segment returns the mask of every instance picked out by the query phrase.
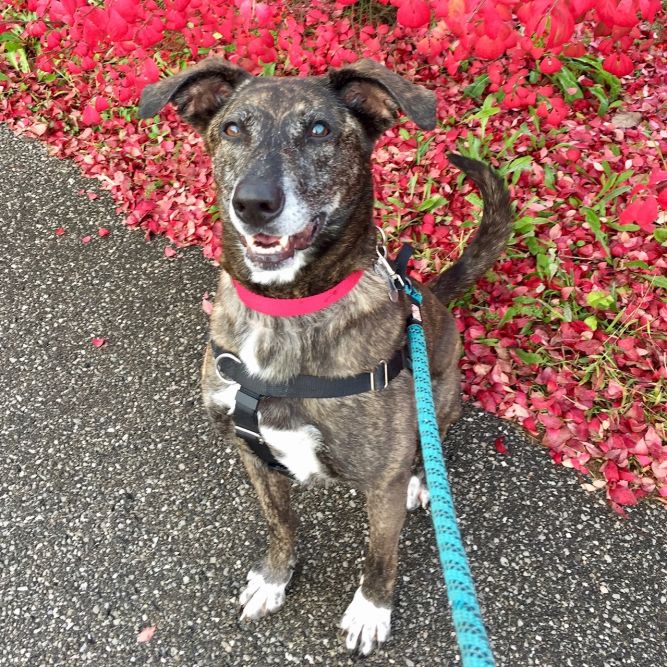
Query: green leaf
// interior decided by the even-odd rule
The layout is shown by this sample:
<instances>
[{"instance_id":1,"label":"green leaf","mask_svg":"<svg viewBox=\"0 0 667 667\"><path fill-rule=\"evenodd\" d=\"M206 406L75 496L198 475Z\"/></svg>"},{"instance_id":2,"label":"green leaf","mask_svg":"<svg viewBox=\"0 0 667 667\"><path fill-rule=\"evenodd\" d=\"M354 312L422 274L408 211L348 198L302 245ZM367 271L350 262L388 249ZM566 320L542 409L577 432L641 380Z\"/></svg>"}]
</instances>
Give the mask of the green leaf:
<instances>
[{"instance_id":1,"label":"green leaf","mask_svg":"<svg viewBox=\"0 0 667 667\"><path fill-rule=\"evenodd\" d=\"M417 210L420 212L429 212L447 204L449 200L439 195L435 195L425 200L418 206Z\"/></svg>"},{"instance_id":2,"label":"green leaf","mask_svg":"<svg viewBox=\"0 0 667 667\"><path fill-rule=\"evenodd\" d=\"M547 360L541 355L537 353L524 351L518 348L513 349L517 355L524 363L529 364L538 364L540 365L546 363Z\"/></svg>"},{"instance_id":3,"label":"green leaf","mask_svg":"<svg viewBox=\"0 0 667 667\"><path fill-rule=\"evenodd\" d=\"M574 318L571 305L566 301L563 305L562 318L563 316L564 321L568 322L572 322Z\"/></svg>"},{"instance_id":4,"label":"green leaf","mask_svg":"<svg viewBox=\"0 0 667 667\"><path fill-rule=\"evenodd\" d=\"M587 222L593 231L596 239L603 247L608 258L610 257L607 235L602 231L600 218L595 210L584 206L583 210Z\"/></svg>"},{"instance_id":5,"label":"green leaf","mask_svg":"<svg viewBox=\"0 0 667 667\"><path fill-rule=\"evenodd\" d=\"M553 278L558 268L558 263L554 261L545 253L541 253L537 255L536 261L538 273L542 276L548 279Z\"/></svg>"},{"instance_id":6,"label":"green leaf","mask_svg":"<svg viewBox=\"0 0 667 667\"><path fill-rule=\"evenodd\" d=\"M19 36L15 33L8 31L0 33L0 43L5 43L5 48L11 48L7 45L10 43L14 43L18 44L18 49L22 43Z\"/></svg>"},{"instance_id":7,"label":"green leaf","mask_svg":"<svg viewBox=\"0 0 667 667\"><path fill-rule=\"evenodd\" d=\"M533 158L530 156L522 156L515 159L510 162L503 165L499 170L501 174L506 175L519 171L520 172L525 171L531 168Z\"/></svg>"},{"instance_id":8,"label":"green leaf","mask_svg":"<svg viewBox=\"0 0 667 667\"><path fill-rule=\"evenodd\" d=\"M481 96L485 90L490 80L488 74L482 74L475 79L472 84L464 88L463 92L465 96L472 98L477 98Z\"/></svg>"},{"instance_id":9,"label":"green leaf","mask_svg":"<svg viewBox=\"0 0 667 667\"><path fill-rule=\"evenodd\" d=\"M667 228L662 227L654 230L653 235L656 241L660 243L665 243L667 240Z\"/></svg>"},{"instance_id":10,"label":"green leaf","mask_svg":"<svg viewBox=\"0 0 667 667\"><path fill-rule=\"evenodd\" d=\"M511 150L516 142L523 136L533 134L525 123L523 123L519 128L503 138L503 145L501 149L497 154L497 157L500 158Z\"/></svg>"},{"instance_id":11,"label":"green leaf","mask_svg":"<svg viewBox=\"0 0 667 667\"><path fill-rule=\"evenodd\" d=\"M510 180L513 185L516 185L521 175L524 171L529 171L532 167L533 158L530 156L523 156L504 164L500 171L505 176L512 175Z\"/></svg>"},{"instance_id":12,"label":"green leaf","mask_svg":"<svg viewBox=\"0 0 667 667\"><path fill-rule=\"evenodd\" d=\"M614 305L614 297L611 295L601 291L593 291L587 294L586 298L588 305L596 309L607 309Z\"/></svg>"},{"instance_id":13,"label":"green leaf","mask_svg":"<svg viewBox=\"0 0 667 667\"><path fill-rule=\"evenodd\" d=\"M622 225L618 223L607 221L605 224L610 228L616 231L624 232L632 232L640 230L640 226L634 223L629 223Z\"/></svg>"},{"instance_id":14,"label":"green leaf","mask_svg":"<svg viewBox=\"0 0 667 667\"><path fill-rule=\"evenodd\" d=\"M537 224L540 222L529 216L524 216L517 219L513 224L513 231L518 235L533 233Z\"/></svg>"},{"instance_id":15,"label":"green leaf","mask_svg":"<svg viewBox=\"0 0 667 667\"><path fill-rule=\"evenodd\" d=\"M576 99L580 99L584 97L583 93L577 80L571 70L564 66L561 70L553 75L559 85L563 91L566 103ZM566 92L568 91L574 89L574 93Z\"/></svg>"},{"instance_id":16,"label":"green leaf","mask_svg":"<svg viewBox=\"0 0 667 667\"><path fill-rule=\"evenodd\" d=\"M516 314L520 312L519 308L515 306L512 306L507 309L505 313L498 323L498 328L500 328L506 323L513 318Z\"/></svg>"},{"instance_id":17,"label":"green leaf","mask_svg":"<svg viewBox=\"0 0 667 667\"><path fill-rule=\"evenodd\" d=\"M588 89L591 94L600 102L597 113L599 116L603 116L607 111L609 107L610 101L603 88L600 84L597 84L588 88Z\"/></svg>"},{"instance_id":18,"label":"green leaf","mask_svg":"<svg viewBox=\"0 0 667 667\"><path fill-rule=\"evenodd\" d=\"M424 141L423 138L423 134L419 133L417 136L418 145L415 157L416 164L420 164L429 147L434 140L435 136L430 137L428 140Z\"/></svg>"},{"instance_id":19,"label":"green leaf","mask_svg":"<svg viewBox=\"0 0 667 667\"><path fill-rule=\"evenodd\" d=\"M274 62L270 62L272 63L262 64L262 76L266 76L269 77L274 76L276 67L276 63Z\"/></svg>"},{"instance_id":20,"label":"green leaf","mask_svg":"<svg viewBox=\"0 0 667 667\"><path fill-rule=\"evenodd\" d=\"M583 320L586 325L593 331L597 330L598 325L598 321L596 317L593 315L588 317Z\"/></svg>"},{"instance_id":21,"label":"green leaf","mask_svg":"<svg viewBox=\"0 0 667 667\"><path fill-rule=\"evenodd\" d=\"M625 264L626 267L631 268L639 268L645 270L650 270L651 267L645 262L644 262L640 260L631 260Z\"/></svg>"},{"instance_id":22,"label":"green leaf","mask_svg":"<svg viewBox=\"0 0 667 667\"><path fill-rule=\"evenodd\" d=\"M534 256L537 256L544 253L543 247L540 243L535 237L531 236L527 236L523 240L530 253Z\"/></svg>"},{"instance_id":23,"label":"green leaf","mask_svg":"<svg viewBox=\"0 0 667 667\"><path fill-rule=\"evenodd\" d=\"M653 285L663 289L667 289L667 277L661 276L652 276L644 275L640 277L642 277Z\"/></svg>"},{"instance_id":24,"label":"green leaf","mask_svg":"<svg viewBox=\"0 0 667 667\"><path fill-rule=\"evenodd\" d=\"M551 189L555 189L555 181L556 171L549 163L544 163L543 167L544 169L544 184L546 188Z\"/></svg>"},{"instance_id":25,"label":"green leaf","mask_svg":"<svg viewBox=\"0 0 667 667\"><path fill-rule=\"evenodd\" d=\"M14 68L18 70L23 73L27 73L30 72L30 66L25 51L22 47L17 49L12 51L7 52L7 57Z\"/></svg>"}]
</instances>

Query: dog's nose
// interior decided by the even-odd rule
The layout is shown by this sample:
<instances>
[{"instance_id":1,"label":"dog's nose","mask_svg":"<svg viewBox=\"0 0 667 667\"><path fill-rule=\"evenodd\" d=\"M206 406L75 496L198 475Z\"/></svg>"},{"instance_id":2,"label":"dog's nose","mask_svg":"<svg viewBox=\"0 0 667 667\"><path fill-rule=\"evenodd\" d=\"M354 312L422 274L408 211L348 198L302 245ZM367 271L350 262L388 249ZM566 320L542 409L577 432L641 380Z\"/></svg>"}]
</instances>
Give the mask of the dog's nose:
<instances>
[{"instance_id":1,"label":"dog's nose","mask_svg":"<svg viewBox=\"0 0 667 667\"><path fill-rule=\"evenodd\" d=\"M283 208L285 199L283 189L274 182L254 177L244 179L239 182L235 190L232 201L233 208L238 217L248 226L259 227L266 224L278 216Z\"/></svg>"}]
</instances>

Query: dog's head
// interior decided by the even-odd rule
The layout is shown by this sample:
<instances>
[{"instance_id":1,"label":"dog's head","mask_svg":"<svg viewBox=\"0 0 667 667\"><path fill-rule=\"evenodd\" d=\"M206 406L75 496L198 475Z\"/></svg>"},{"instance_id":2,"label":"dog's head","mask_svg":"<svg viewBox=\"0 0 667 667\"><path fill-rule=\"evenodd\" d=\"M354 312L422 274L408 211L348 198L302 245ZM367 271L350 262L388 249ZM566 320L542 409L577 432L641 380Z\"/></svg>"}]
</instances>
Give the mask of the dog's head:
<instances>
[{"instance_id":1,"label":"dog's head","mask_svg":"<svg viewBox=\"0 0 667 667\"><path fill-rule=\"evenodd\" d=\"M314 260L344 233L361 209L368 220L372 203L369 157L375 140L396 122L399 109L425 130L435 127L435 97L432 92L409 82L374 61L363 60L320 77L292 78L254 77L241 68L222 59L212 57L183 72L146 87L141 97L140 118L150 118L169 102L174 102L180 115L200 132L212 157L226 239L234 239L254 282L266 284L291 282L302 267Z\"/></svg>"}]
</instances>

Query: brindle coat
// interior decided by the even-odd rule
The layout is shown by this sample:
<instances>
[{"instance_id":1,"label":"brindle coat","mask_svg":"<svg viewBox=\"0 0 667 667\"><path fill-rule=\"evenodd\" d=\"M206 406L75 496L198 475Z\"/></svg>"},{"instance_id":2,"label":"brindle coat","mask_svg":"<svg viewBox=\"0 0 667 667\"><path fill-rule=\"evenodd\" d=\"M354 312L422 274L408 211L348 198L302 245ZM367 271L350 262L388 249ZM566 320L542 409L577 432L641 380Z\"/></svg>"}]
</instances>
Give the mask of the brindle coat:
<instances>
[{"instance_id":1,"label":"brindle coat","mask_svg":"<svg viewBox=\"0 0 667 667\"><path fill-rule=\"evenodd\" d=\"M341 378L370 370L404 344L408 306L402 294L397 302L390 300L386 279L375 271L377 238L372 216L373 196L369 158L376 138L395 123L399 107L423 129L435 127L435 96L371 61L363 61L319 77L274 79L258 78L219 58L209 58L188 70L146 88L141 101L140 116L149 118L169 102L202 134L213 161L223 227L222 272L211 319L211 339L238 356L251 341L256 373L266 380L284 381L299 374ZM371 535L360 592L375 610L386 610L387 628L372 618L345 621L348 647L367 653L386 637L396 574L398 539L406 514L406 491L418 448L411 374L405 369L385 390L336 399L262 399L261 426L287 431L315 427L314 451L323 477L341 481L365 494ZM452 316L444 305L474 283L496 260L506 241L510 226L509 199L501 180L484 164L454 155L452 161L474 179L483 193L485 209L479 233L458 262L424 291L423 314L441 434L460 414L458 359L462 349ZM255 272L245 256L238 229L250 227L236 220L230 203L236 186L247 177L263 183L288 184L298 208L290 212L304 223L320 214L324 220L311 246L303 252L303 267L274 280L270 272ZM210 415L226 442L236 442L270 529L267 553L249 575L278 594L247 615L255 618L278 607L295 563L295 534L297 521L290 506L290 479L265 467L235 435L227 407L214 400L222 385L208 347L203 368L203 397ZM356 270L365 271L360 283L344 298L326 309L305 316L273 317L247 309L238 298L231 277L258 294L279 298L308 296L325 291ZM279 229L274 221L253 230L268 234L297 233L297 228ZM331 132L323 141L308 133L314 123L325 123Z\"/></svg>"}]
</instances>

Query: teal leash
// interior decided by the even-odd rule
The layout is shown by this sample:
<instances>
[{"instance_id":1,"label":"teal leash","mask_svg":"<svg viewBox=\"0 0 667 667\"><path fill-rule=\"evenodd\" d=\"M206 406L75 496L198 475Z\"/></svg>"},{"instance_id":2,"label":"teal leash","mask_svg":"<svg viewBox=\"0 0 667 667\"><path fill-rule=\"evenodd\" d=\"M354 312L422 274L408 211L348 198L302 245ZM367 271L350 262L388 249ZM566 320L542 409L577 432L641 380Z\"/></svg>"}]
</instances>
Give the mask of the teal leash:
<instances>
[{"instance_id":1,"label":"teal leash","mask_svg":"<svg viewBox=\"0 0 667 667\"><path fill-rule=\"evenodd\" d=\"M442 450L433 397L426 342L421 316L422 295L406 279L402 279L404 290L412 304L412 317L407 329L408 341L412 363L418 424L427 485L430 494L431 512L441 564L463 667L493 667L495 663L479 606L472 577L457 521Z\"/></svg>"},{"instance_id":2,"label":"teal leash","mask_svg":"<svg viewBox=\"0 0 667 667\"><path fill-rule=\"evenodd\" d=\"M407 266L412 253L412 247L405 243L392 264L387 260L386 237L382 229L377 228L382 240L377 247L378 258L375 270L388 279L390 298L397 302L399 291L404 291L410 302L412 311L407 328L409 351L411 358L418 426L427 485L430 496L432 519L434 526L439 555L463 667L494 667L495 663L476 595L474 584L458 525L443 455L433 396L427 349L421 314L422 295L411 283L407 276Z\"/></svg>"}]
</instances>

